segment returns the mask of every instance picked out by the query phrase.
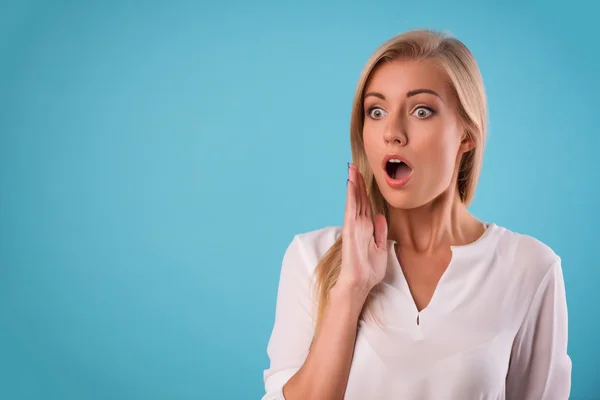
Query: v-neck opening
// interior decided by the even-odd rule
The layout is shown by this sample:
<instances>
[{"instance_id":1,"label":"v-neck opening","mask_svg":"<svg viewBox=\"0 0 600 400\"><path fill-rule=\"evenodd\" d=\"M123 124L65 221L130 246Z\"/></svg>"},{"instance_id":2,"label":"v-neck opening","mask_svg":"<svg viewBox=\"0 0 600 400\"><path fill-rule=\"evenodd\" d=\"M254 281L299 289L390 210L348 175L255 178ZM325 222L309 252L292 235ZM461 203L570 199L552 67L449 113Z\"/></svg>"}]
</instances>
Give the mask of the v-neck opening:
<instances>
[{"instance_id":1,"label":"v-neck opening","mask_svg":"<svg viewBox=\"0 0 600 400\"><path fill-rule=\"evenodd\" d=\"M448 280L448 276L452 274L453 266L465 255L483 247L483 243L490 235L494 226L494 223L483 222L485 230L475 241L464 245L450 245L451 257L449 262L437 283L427 304L423 309L419 310L403 270L396 253L396 241L388 239L388 249L391 249L391 253L387 256L393 256L393 263L401 277L399 284L402 285L402 290L407 297L415 316L414 325L419 335L422 335L423 319L423 315L429 314L430 310L436 306L436 298L439 297L440 288L443 288L444 282Z\"/></svg>"}]
</instances>

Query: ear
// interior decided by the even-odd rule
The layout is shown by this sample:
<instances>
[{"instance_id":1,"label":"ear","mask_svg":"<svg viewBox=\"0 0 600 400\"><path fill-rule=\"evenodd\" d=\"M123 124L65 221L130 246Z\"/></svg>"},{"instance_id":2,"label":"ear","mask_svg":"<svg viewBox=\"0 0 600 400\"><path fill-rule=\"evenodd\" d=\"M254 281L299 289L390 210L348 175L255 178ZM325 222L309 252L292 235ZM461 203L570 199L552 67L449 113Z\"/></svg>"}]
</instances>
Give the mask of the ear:
<instances>
[{"instance_id":1,"label":"ear","mask_svg":"<svg viewBox=\"0 0 600 400\"><path fill-rule=\"evenodd\" d=\"M471 135L466 132L465 131L462 138L460 147L463 152L468 152L472 150L476 147L476 144L474 139Z\"/></svg>"}]
</instances>

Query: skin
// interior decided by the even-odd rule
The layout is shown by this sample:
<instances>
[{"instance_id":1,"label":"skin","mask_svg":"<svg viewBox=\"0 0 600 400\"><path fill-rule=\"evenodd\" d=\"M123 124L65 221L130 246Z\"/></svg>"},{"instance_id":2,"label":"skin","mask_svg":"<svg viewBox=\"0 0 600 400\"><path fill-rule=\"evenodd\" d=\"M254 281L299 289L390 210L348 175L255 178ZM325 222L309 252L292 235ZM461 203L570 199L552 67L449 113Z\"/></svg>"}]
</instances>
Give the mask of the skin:
<instances>
[{"instance_id":1,"label":"skin","mask_svg":"<svg viewBox=\"0 0 600 400\"><path fill-rule=\"evenodd\" d=\"M484 227L467 209L460 199L457 187L458 171L462 155L475 146L467 137L458 113L459 104L446 73L431 61L396 60L381 65L373 72L366 87L364 101L365 116L363 128L363 138L365 151L380 191L390 206L390 217L389 238L397 240L396 253L419 311L427 306L439 281L452 257L450 246L471 243L484 233ZM412 167L412 177L406 185L399 189L391 188L385 181L386 171L381 167L384 156L389 153L398 154L405 158Z\"/></svg>"}]
</instances>

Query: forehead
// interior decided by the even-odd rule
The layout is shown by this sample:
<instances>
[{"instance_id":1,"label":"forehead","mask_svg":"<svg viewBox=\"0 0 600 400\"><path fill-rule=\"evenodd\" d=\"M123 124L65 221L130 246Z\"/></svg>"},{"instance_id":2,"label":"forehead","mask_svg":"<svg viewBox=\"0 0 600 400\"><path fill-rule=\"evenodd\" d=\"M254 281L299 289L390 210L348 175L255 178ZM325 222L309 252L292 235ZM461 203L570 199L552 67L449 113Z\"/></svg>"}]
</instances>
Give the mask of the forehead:
<instances>
[{"instance_id":1,"label":"forehead","mask_svg":"<svg viewBox=\"0 0 600 400\"><path fill-rule=\"evenodd\" d=\"M449 78L443 69L430 60L395 60L383 63L376 67L370 76L365 87L365 93L369 91L373 91L381 93L391 99L400 97L404 98L407 92L417 89L430 89L435 91L441 96L444 101L450 100L451 87Z\"/></svg>"}]
</instances>

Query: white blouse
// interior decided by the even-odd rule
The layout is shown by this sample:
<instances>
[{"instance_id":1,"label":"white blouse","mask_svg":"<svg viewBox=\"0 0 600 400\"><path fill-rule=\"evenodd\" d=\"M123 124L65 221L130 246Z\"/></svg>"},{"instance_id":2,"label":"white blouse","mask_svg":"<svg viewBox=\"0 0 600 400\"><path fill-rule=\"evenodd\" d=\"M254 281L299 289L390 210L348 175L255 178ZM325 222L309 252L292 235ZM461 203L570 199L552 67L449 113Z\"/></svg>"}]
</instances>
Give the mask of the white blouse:
<instances>
[{"instance_id":1,"label":"white blouse","mask_svg":"<svg viewBox=\"0 0 600 400\"><path fill-rule=\"evenodd\" d=\"M539 400L568 399L571 385L571 360L567 352L568 331L566 298L560 258L545 244L529 236L513 232L492 223L478 240L468 245L452 247L452 259L441 279L428 306L419 313L395 254L395 241L388 240L389 253L387 270L375 303L376 321L368 312L359 322L351 368L345 396L345 400L410 399L454 400L497 399ZM318 261L341 233L342 226L332 226L295 235L283 257L277 298L274 325L267 348L270 365L264 372L265 395L262 400L285 400L281 388L298 370L306 359L314 330L314 310L311 304L313 271Z\"/></svg>"}]
</instances>

